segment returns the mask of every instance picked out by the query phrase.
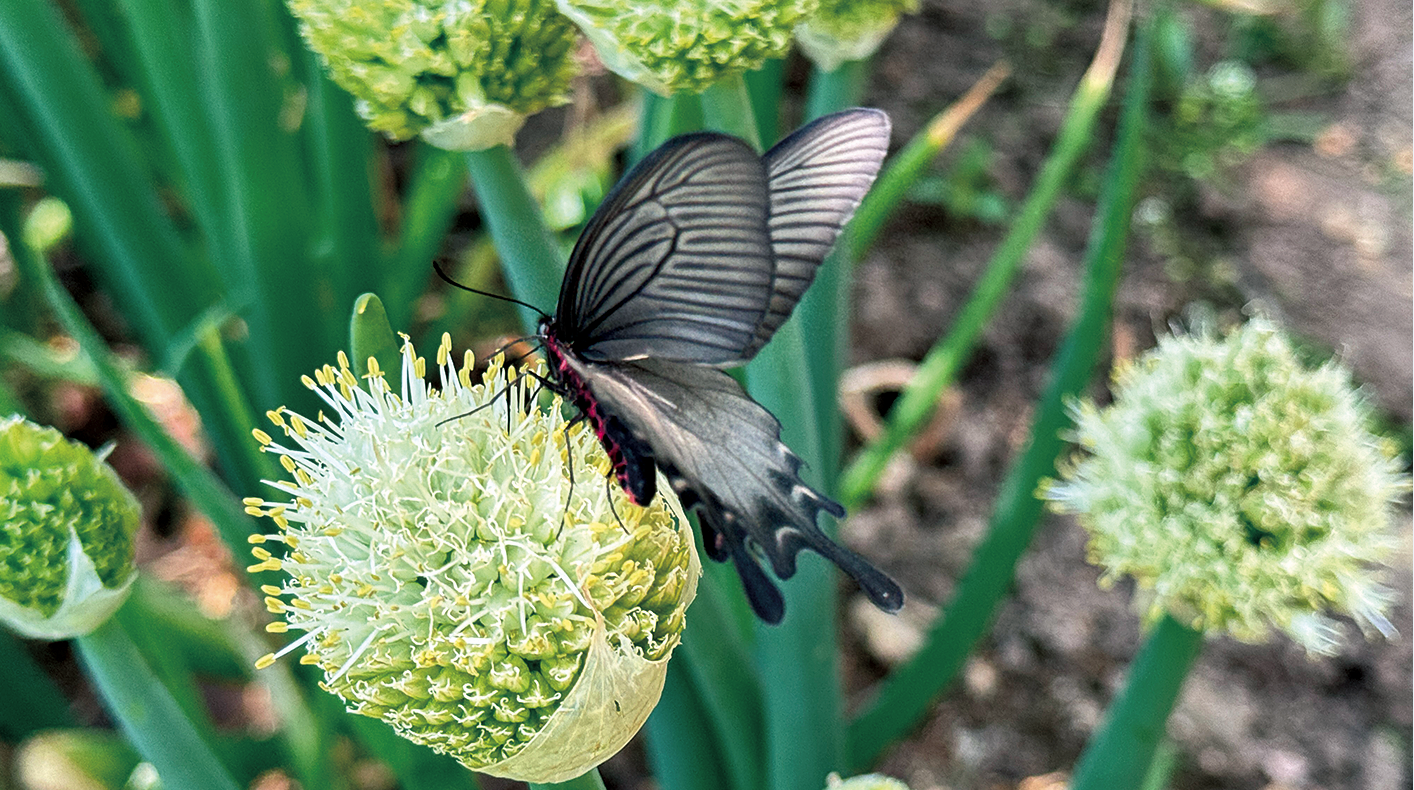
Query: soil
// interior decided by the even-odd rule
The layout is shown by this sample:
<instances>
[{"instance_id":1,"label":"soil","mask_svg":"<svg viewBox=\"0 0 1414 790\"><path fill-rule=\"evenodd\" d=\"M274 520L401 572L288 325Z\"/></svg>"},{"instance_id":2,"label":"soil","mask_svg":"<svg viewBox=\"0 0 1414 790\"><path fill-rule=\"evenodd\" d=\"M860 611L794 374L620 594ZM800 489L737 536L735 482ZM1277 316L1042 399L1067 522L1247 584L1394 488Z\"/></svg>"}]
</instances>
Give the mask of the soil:
<instances>
[{"instance_id":1,"label":"soil","mask_svg":"<svg viewBox=\"0 0 1414 790\"><path fill-rule=\"evenodd\" d=\"M1329 92L1287 100L1279 109L1313 114L1322 120L1322 133L1312 142L1269 145L1212 185L1151 176L1141 196L1166 200L1187 243L1207 255L1196 276L1175 273L1170 253L1140 230L1132 237L1115 311L1112 358L1139 354L1197 301L1227 324L1256 308L1280 320L1300 341L1344 359L1382 413L1407 433L1411 407L1411 8L1398 0L1373 0L1350 5L1350 79ZM1001 479L1024 439L1052 357L1074 313L1093 198L1072 196L1061 205L1030 252L1025 268L957 383L952 416L925 460L897 460L873 503L853 514L843 529L848 541L895 576L911 596L901 618L882 618L860 600L848 607L849 681L855 703L919 637L951 593L985 527ZM880 769L920 790L1061 786L1051 772L1069 770L1119 686L1143 636L1125 584L1101 591L1085 555L1085 533L1068 518L1047 517L1019 568L1014 592L957 684L935 704L927 723L885 757ZM1388 576L1399 597L1392 617L1402 635L1394 641L1365 641L1355 629L1339 657L1313 659L1284 637L1259 646L1216 637L1207 642L1168 728L1178 759L1172 790L1391 790L1410 787L1411 695L1410 523L1406 504L1395 523L1403 547ZM894 32L879 54L866 101L891 113L895 142L906 140L1001 57L1010 58L1016 76L965 129L953 152L976 138L990 143L994 186L1014 205L1023 198L1053 139L1068 98L1099 36L1103 6L1014 0L985 4L929 1ZM857 270L853 357L857 363L896 358L918 360L947 329L1001 235L996 228L915 206L898 217ZM1221 56L1226 14L1185 6L1198 32L1194 69L1205 69ZM1100 173L1108 141L1098 140L1088 168ZM1259 68L1259 91L1290 76Z\"/></svg>"}]
</instances>

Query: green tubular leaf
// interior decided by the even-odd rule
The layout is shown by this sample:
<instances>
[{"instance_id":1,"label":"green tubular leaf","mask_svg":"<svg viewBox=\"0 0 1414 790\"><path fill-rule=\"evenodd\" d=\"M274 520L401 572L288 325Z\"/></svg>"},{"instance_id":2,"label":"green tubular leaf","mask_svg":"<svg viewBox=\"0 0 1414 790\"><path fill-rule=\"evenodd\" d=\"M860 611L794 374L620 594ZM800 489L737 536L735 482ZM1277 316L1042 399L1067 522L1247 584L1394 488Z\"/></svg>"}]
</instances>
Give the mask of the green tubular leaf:
<instances>
[{"instance_id":1,"label":"green tubular leaf","mask_svg":"<svg viewBox=\"0 0 1414 790\"><path fill-rule=\"evenodd\" d=\"M309 106L300 130L306 139L314 189L312 193L314 266L328 282L333 305L345 304L357 294L379 285L385 270L385 257L374 201L372 166L375 141L354 112L350 96L324 77L315 55L302 47L297 51L304 65L303 83L308 86Z\"/></svg>"},{"instance_id":2,"label":"green tubular leaf","mask_svg":"<svg viewBox=\"0 0 1414 790\"><path fill-rule=\"evenodd\" d=\"M417 162L409 189L403 203L403 222L396 251L391 257L393 262L376 290L386 296L390 323L395 326L408 326L411 320L413 303L426 285L431 272L430 263L438 252L457 208L456 202L465 186L467 171L458 152L447 151L424 143L417 143Z\"/></svg>"},{"instance_id":3,"label":"green tubular leaf","mask_svg":"<svg viewBox=\"0 0 1414 790\"><path fill-rule=\"evenodd\" d=\"M806 108L806 119L810 120L857 105L861 99L870 70L870 59L846 61L833 71L825 71L816 66L812 68L807 91Z\"/></svg>"},{"instance_id":4,"label":"green tubular leaf","mask_svg":"<svg viewBox=\"0 0 1414 790\"><path fill-rule=\"evenodd\" d=\"M697 95L679 94L666 98L641 87L639 93L642 109L638 138L630 154L630 165L635 164L672 137L686 132L703 128L704 124L701 101Z\"/></svg>"},{"instance_id":5,"label":"green tubular leaf","mask_svg":"<svg viewBox=\"0 0 1414 790\"><path fill-rule=\"evenodd\" d=\"M216 160L212 153L214 140L207 114L199 110L202 104L189 23L168 0L119 0L117 5L122 14L131 44L135 77L143 89L143 96L166 146L170 149L178 171L177 181L183 189L191 211L208 242L215 245L227 244L231 240L220 233L224 224Z\"/></svg>"},{"instance_id":6,"label":"green tubular leaf","mask_svg":"<svg viewBox=\"0 0 1414 790\"><path fill-rule=\"evenodd\" d=\"M200 790L237 790L238 786L150 669L117 618L112 618L91 633L76 640L81 661L105 702L105 706L119 723L125 735L143 757L155 767L166 786Z\"/></svg>"},{"instance_id":7,"label":"green tubular leaf","mask_svg":"<svg viewBox=\"0 0 1414 790\"><path fill-rule=\"evenodd\" d=\"M298 386L298 375L315 368L344 342L337 322L324 322L322 316L343 311L327 280L312 267L309 231L312 224L311 200L296 122L283 102L296 87L286 75L276 74L277 62L269 53L282 51L280 26L292 23L267 2L226 3L215 0L194 2L197 61L205 109L210 117L229 228L221 237L233 246L219 250L227 292L247 321L253 363L246 368L255 402L303 404L312 396Z\"/></svg>"},{"instance_id":8,"label":"green tubular leaf","mask_svg":"<svg viewBox=\"0 0 1414 790\"><path fill-rule=\"evenodd\" d=\"M757 626L756 661L760 677L771 679L761 687L766 751L765 785L776 790L817 790L829 772L839 767L844 739L841 724L842 697L837 672L835 572L827 564L806 561L792 579L781 584L787 612L780 626ZM803 333L810 330L799 315L787 321L763 350L746 368L746 384L753 397L782 422L781 439L805 461L807 481L828 493L827 475L833 468L821 430L821 414L833 412L832 364L825 360L825 370L819 372ZM702 95L703 114L710 127L742 137L760 148L748 94L740 76L715 85ZM835 311L833 292L825 295L830 314ZM825 382L830 389L821 392L816 382Z\"/></svg>"},{"instance_id":9,"label":"green tubular leaf","mask_svg":"<svg viewBox=\"0 0 1414 790\"><path fill-rule=\"evenodd\" d=\"M839 686L838 655L836 644L837 574L828 563L812 558L802 562L795 577L781 584L787 615L779 626L757 625L756 656L759 675L768 681L762 688L767 755L766 786L776 790L819 790L829 772L840 768L842 745L842 694ZM819 472L827 467L817 428L814 390L799 317L788 320L746 369L748 388L755 399L782 421L781 439L808 464L802 472L808 483L826 490ZM832 525L821 523L826 532L833 532Z\"/></svg>"},{"instance_id":10,"label":"green tubular leaf","mask_svg":"<svg viewBox=\"0 0 1414 790\"><path fill-rule=\"evenodd\" d=\"M680 660L670 663L660 702L649 717L645 725L647 756L652 775L664 790L742 790L733 785L723 770L724 758L714 737L704 737L701 723L709 719L701 694Z\"/></svg>"},{"instance_id":11,"label":"green tubular leaf","mask_svg":"<svg viewBox=\"0 0 1414 790\"><path fill-rule=\"evenodd\" d=\"M1003 300L1032 243L1060 197L1063 188L1091 140L1094 124L1108 97L1126 29L1109 24L1092 63L1073 96L1055 144L1013 224L987 266L948 334L937 342L921 362L915 376L892 409L883 434L866 446L841 476L840 497L847 509L859 505L870 492L892 455L906 444L931 416L939 394L952 384L985 326ZM1111 23L1121 17L1128 19L1128 0L1116 0L1111 7ZM876 184L876 200L890 200L887 181L881 191Z\"/></svg>"},{"instance_id":12,"label":"green tubular leaf","mask_svg":"<svg viewBox=\"0 0 1414 790\"><path fill-rule=\"evenodd\" d=\"M873 702L849 724L849 764L852 771L865 770L895 740L902 737L921 720L937 696L947 688L988 626L997 607L1011 585L1016 564L1030 540L1042 511L1042 502L1033 495L1041 478L1055 475L1055 462L1064 445L1060 432L1070 424L1065 404L1085 389L1104 343L1127 236L1132 204L1145 157L1142 141L1148 102L1149 52L1144 36L1138 36L1119 135L1106 177L1087 252L1084 288L1078 316L1053 363L1053 377L1038 406L1029 445L1012 466L1002 486L987 532L944 615L934 624L921 651L887 678Z\"/></svg>"},{"instance_id":13,"label":"green tubular leaf","mask_svg":"<svg viewBox=\"0 0 1414 790\"><path fill-rule=\"evenodd\" d=\"M0 719L0 740L16 743L39 731L77 726L70 713L67 701L54 683L27 652L20 641L6 629L0 629L0 666L6 668L0 680L0 709L7 713Z\"/></svg>"},{"instance_id":14,"label":"green tubular leaf","mask_svg":"<svg viewBox=\"0 0 1414 790\"><path fill-rule=\"evenodd\" d=\"M685 630L680 661L692 678L692 687L713 690L700 701L724 758L725 768L737 790L761 790L764 786L764 743L762 723L762 691L749 655L722 594L718 575L704 574L689 615L691 626Z\"/></svg>"},{"instance_id":15,"label":"green tubular leaf","mask_svg":"<svg viewBox=\"0 0 1414 790\"><path fill-rule=\"evenodd\" d=\"M390 373L401 369L398 339L391 326L381 301L375 294L367 293L359 297L355 302L350 321L350 352L355 373L361 378L369 374L368 358L375 358L381 370Z\"/></svg>"},{"instance_id":16,"label":"green tubular leaf","mask_svg":"<svg viewBox=\"0 0 1414 790\"><path fill-rule=\"evenodd\" d=\"M86 62L60 20L55 5L24 0L0 0L0 14L7 22L0 26L0 92L8 95L32 155L41 162L55 194L61 196L73 211L81 240L90 246L104 264L99 271L150 348L160 348L166 337L191 320L202 306L215 300L210 271L194 265L166 214L133 140L108 111L109 103L90 64Z\"/></svg>"},{"instance_id":17,"label":"green tubular leaf","mask_svg":"<svg viewBox=\"0 0 1414 790\"><path fill-rule=\"evenodd\" d=\"M135 594L111 619L119 623L119 628L138 652L144 665L177 706L192 731L209 744L215 744L215 730L207 714L201 694L190 666L180 652L170 649L161 631L159 623L153 623L146 611L146 602Z\"/></svg>"},{"instance_id":18,"label":"green tubular leaf","mask_svg":"<svg viewBox=\"0 0 1414 790\"><path fill-rule=\"evenodd\" d=\"M556 304L565 266L553 238L545 227L540 207L528 190L521 167L510 148L500 145L489 149L464 153L464 157L481 214L503 263L503 272L514 296L549 312ZM541 317L527 308L519 308L524 326L532 332Z\"/></svg>"},{"instance_id":19,"label":"green tubular leaf","mask_svg":"<svg viewBox=\"0 0 1414 790\"><path fill-rule=\"evenodd\" d=\"M1202 647L1204 634L1183 625L1170 616L1164 616L1148 637L1130 669L1124 688L1112 703L1099 730L1087 745L1079 760L1070 786L1075 790L1095 790L1126 787L1140 787L1149 773L1165 731L1165 724L1186 678Z\"/></svg>"}]
</instances>

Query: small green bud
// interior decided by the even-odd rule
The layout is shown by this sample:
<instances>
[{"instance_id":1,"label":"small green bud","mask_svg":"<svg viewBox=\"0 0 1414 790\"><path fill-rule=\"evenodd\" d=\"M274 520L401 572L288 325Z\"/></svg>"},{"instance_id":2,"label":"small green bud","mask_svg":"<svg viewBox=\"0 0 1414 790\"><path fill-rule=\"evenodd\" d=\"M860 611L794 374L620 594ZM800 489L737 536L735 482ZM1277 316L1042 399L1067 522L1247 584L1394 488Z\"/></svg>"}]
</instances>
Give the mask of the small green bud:
<instances>
[{"instance_id":1,"label":"small green bud","mask_svg":"<svg viewBox=\"0 0 1414 790\"><path fill-rule=\"evenodd\" d=\"M1076 406L1076 438L1087 453L1042 490L1057 510L1074 513L1090 533L1089 556L1104 569L1105 584L1128 574L1136 579L1141 606L1150 620L1166 612L1194 628L1253 642L1265 638L1270 628L1282 629L1312 652L1331 653L1337 645L1335 622L1323 613L1329 609L1349 614L1363 626L1391 635L1395 631L1386 616L1392 594L1377 579L1377 568L1392 552L1391 505L1408 487L1391 444L1372 435L1370 410L1341 368L1333 363L1307 370L1272 322L1258 317L1219 341L1205 332L1162 339L1158 347L1116 374L1113 405L1101 410L1088 401Z\"/></svg>"},{"instance_id":2,"label":"small green bud","mask_svg":"<svg viewBox=\"0 0 1414 790\"><path fill-rule=\"evenodd\" d=\"M759 67L766 59L783 56L790 48L793 28L814 11L819 0L658 0L630 3L613 0L556 0L561 12L578 24L595 47L605 66L626 78L665 96L678 92L699 93L720 80Z\"/></svg>"},{"instance_id":3,"label":"small green bud","mask_svg":"<svg viewBox=\"0 0 1414 790\"><path fill-rule=\"evenodd\" d=\"M0 620L27 637L56 640L86 635L108 618L126 598L136 573L134 562L134 537L139 525L140 507L112 469L86 447L68 440L55 429L39 426L16 415L0 420L0 554Z\"/></svg>"},{"instance_id":4,"label":"small green bud","mask_svg":"<svg viewBox=\"0 0 1414 790\"><path fill-rule=\"evenodd\" d=\"M507 386L499 359L474 383L469 352L459 370L452 362L446 335L436 357L441 387L428 388L424 361L405 343L399 389L393 391L375 361L360 381L344 358L305 382L330 408L315 421L281 409L268 415L291 442L287 448L262 430L255 433L265 451L275 453L294 480L277 483L289 501L245 500L249 513L271 517L280 532L255 538L253 571L284 571L287 582L265 588L268 609L284 617L271 631L303 630L304 636L257 664L262 667L301 645L324 673L324 688L344 699L351 711L384 719L405 737L453 756L476 771L532 782L557 782L578 776L618 751L638 730L660 695L668 658L677 644L700 571L689 527L668 485L648 508L637 507L602 480L610 465L595 436L581 424L567 431L558 398L549 409L525 408L525 386ZM284 545L282 558L263 547L266 542ZM569 485L568 464L574 464L576 485Z\"/></svg>"},{"instance_id":5,"label":"small green bud","mask_svg":"<svg viewBox=\"0 0 1414 790\"><path fill-rule=\"evenodd\" d=\"M872 55L897 24L902 14L915 12L918 8L919 0L821 0L819 9L796 29L797 40L805 54L823 70L832 72L845 62L864 59Z\"/></svg>"},{"instance_id":6,"label":"small green bud","mask_svg":"<svg viewBox=\"0 0 1414 790\"><path fill-rule=\"evenodd\" d=\"M525 116L548 106L564 103L576 69L574 55L577 37L573 24L557 13L551 0L288 0L308 44L324 60L335 82L355 96L358 112L372 128L398 141L420 133L429 143L453 150L477 150L511 143Z\"/></svg>"}]
</instances>

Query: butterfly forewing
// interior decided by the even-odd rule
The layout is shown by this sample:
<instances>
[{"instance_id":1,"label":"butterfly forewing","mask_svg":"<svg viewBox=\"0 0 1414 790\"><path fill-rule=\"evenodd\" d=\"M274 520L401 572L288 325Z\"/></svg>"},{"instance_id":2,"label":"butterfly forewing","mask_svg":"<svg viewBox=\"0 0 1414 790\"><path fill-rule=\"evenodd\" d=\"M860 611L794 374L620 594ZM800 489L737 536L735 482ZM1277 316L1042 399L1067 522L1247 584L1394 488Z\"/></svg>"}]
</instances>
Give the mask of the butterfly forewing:
<instances>
[{"instance_id":1,"label":"butterfly forewing","mask_svg":"<svg viewBox=\"0 0 1414 790\"><path fill-rule=\"evenodd\" d=\"M890 125L885 113L870 109L857 109L822 117L791 134L765 154L770 200L769 228L775 265L772 293L765 313L742 357L749 360L787 319L832 248L840 232L872 184L888 148Z\"/></svg>"},{"instance_id":2,"label":"butterfly forewing","mask_svg":"<svg viewBox=\"0 0 1414 790\"><path fill-rule=\"evenodd\" d=\"M585 359L620 360L649 357L702 364L719 364L737 359L753 337L767 306L772 282L773 259L768 228L768 197L764 164L749 146L734 138L713 134L695 134L673 139L644 160L616 188L582 236L572 256L560 295L558 336Z\"/></svg>"}]
</instances>

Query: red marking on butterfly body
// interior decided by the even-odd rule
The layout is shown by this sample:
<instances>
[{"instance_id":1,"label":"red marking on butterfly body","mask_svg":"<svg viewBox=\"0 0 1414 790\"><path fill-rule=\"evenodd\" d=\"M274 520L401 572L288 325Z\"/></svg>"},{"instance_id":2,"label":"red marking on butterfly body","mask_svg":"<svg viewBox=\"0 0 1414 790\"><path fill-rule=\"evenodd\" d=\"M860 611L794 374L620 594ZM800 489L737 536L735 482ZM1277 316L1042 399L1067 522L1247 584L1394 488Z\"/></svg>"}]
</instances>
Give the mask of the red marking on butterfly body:
<instances>
[{"instance_id":1,"label":"red marking on butterfly body","mask_svg":"<svg viewBox=\"0 0 1414 790\"><path fill-rule=\"evenodd\" d=\"M609 458L617 481L634 504L647 507L656 492L655 482L651 476L636 487L630 475L630 460L620 437L620 431L612 428L600 409L585 380L571 364L566 349L552 336L541 335L557 381L565 387L572 402L588 419L599 441ZM640 463L640 472L645 464L635 456L634 460Z\"/></svg>"}]
</instances>

